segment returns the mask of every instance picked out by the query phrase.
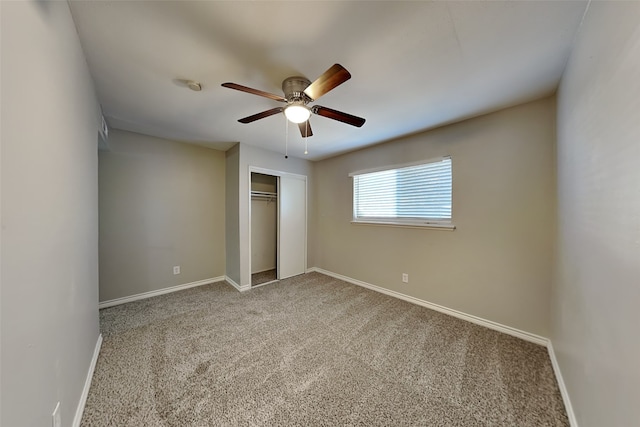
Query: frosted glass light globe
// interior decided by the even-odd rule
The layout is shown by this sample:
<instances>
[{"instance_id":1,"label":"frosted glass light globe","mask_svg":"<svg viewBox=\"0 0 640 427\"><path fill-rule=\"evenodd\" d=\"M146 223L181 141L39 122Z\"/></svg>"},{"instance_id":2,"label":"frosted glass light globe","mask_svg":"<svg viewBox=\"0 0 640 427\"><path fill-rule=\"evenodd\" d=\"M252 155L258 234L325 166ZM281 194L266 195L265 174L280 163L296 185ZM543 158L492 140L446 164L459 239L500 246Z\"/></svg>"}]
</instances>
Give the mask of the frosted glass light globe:
<instances>
[{"instance_id":1,"label":"frosted glass light globe","mask_svg":"<svg viewBox=\"0 0 640 427\"><path fill-rule=\"evenodd\" d=\"M302 105L290 105L285 108L284 113L288 120L294 123L302 123L308 120L310 116L310 112L308 108Z\"/></svg>"}]
</instances>

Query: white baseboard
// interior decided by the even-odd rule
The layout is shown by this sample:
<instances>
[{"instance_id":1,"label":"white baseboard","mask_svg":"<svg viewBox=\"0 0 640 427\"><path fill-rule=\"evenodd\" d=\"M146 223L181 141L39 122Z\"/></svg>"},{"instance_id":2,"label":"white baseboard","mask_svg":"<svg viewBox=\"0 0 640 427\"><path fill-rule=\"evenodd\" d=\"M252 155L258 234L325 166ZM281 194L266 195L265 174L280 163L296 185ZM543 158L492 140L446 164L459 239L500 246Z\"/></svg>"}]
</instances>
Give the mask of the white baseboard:
<instances>
[{"instance_id":1,"label":"white baseboard","mask_svg":"<svg viewBox=\"0 0 640 427\"><path fill-rule=\"evenodd\" d=\"M100 351L103 338L101 334L98 337L94 350L93 356L91 360L85 383L76 411L72 426L75 427L79 427L80 425L86 403L96 365Z\"/></svg>"},{"instance_id":2,"label":"white baseboard","mask_svg":"<svg viewBox=\"0 0 640 427\"><path fill-rule=\"evenodd\" d=\"M548 345L550 339L495 322L449 308L414 297L374 285L316 267L307 270L307 272L317 272L363 287L400 299L470 322L476 324L513 336L544 346Z\"/></svg>"},{"instance_id":3,"label":"white baseboard","mask_svg":"<svg viewBox=\"0 0 640 427\"><path fill-rule=\"evenodd\" d=\"M156 296L174 292L190 288L204 285L225 280L225 276L218 276L220 277L206 279L170 287L129 296L105 301L99 303L98 308L101 309L127 303Z\"/></svg>"},{"instance_id":4,"label":"white baseboard","mask_svg":"<svg viewBox=\"0 0 640 427\"><path fill-rule=\"evenodd\" d=\"M240 285L229 277L225 275L224 280L225 280L240 292L244 292L250 290L251 288L251 284L242 286Z\"/></svg>"},{"instance_id":5,"label":"white baseboard","mask_svg":"<svg viewBox=\"0 0 640 427\"><path fill-rule=\"evenodd\" d=\"M568 391L565 384L557 359L555 353L553 346L551 341L549 340L547 348L552 365L556 378L560 392L562 397L569 421L571 427L578 427L577 419L573 410Z\"/></svg>"}]
</instances>

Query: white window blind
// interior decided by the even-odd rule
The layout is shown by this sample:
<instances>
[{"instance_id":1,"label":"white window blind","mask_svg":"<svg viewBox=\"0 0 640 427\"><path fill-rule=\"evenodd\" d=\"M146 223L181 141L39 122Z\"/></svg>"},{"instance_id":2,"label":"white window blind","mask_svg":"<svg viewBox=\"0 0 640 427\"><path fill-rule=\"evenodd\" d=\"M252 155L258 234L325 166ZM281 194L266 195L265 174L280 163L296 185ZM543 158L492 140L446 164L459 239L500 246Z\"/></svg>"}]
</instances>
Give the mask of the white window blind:
<instances>
[{"instance_id":1,"label":"white window blind","mask_svg":"<svg viewBox=\"0 0 640 427\"><path fill-rule=\"evenodd\" d=\"M447 157L431 162L366 173L353 173L354 221L412 223L450 222L452 211L452 171L451 158Z\"/></svg>"}]
</instances>

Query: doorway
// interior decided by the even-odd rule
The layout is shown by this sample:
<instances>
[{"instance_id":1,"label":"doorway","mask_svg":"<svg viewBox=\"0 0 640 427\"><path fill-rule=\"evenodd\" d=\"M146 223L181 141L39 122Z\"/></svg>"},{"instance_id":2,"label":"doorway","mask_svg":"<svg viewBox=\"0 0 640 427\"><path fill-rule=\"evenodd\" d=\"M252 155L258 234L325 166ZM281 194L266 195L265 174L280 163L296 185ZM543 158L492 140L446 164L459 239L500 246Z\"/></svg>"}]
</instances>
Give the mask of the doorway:
<instances>
[{"instance_id":1,"label":"doorway","mask_svg":"<svg viewBox=\"0 0 640 427\"><path fill-rule=\"evenodd\" d=\"M251 193L249 214L250 220L250 247L251 287L261 286L282 279L305 273L306 269L306 237L307 233L306 202L307 178L304 176L250 167L250 185Z\"/></svg>"}]
</instances>

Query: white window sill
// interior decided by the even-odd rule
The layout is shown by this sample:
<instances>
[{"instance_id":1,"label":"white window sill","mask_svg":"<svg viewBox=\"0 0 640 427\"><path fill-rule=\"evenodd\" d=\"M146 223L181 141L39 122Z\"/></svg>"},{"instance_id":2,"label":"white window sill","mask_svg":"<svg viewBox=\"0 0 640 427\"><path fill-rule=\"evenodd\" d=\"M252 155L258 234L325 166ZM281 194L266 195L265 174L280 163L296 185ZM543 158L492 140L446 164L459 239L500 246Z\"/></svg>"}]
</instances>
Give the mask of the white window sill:
<instances>
[{"instance_id":1,"label":"white window sill","mask_svg":"<svg viewBox=\"0 0 640 427\"><path fill-rule=\"evenodd\" d=\"M452 231L456 229L456 225L449 223L408 223L404 222L382 221L351 220L351 223L357 225L364 225L385 226L398 227L411 228L430 229L446 231Z\"/></svg>"}]
</instances>

